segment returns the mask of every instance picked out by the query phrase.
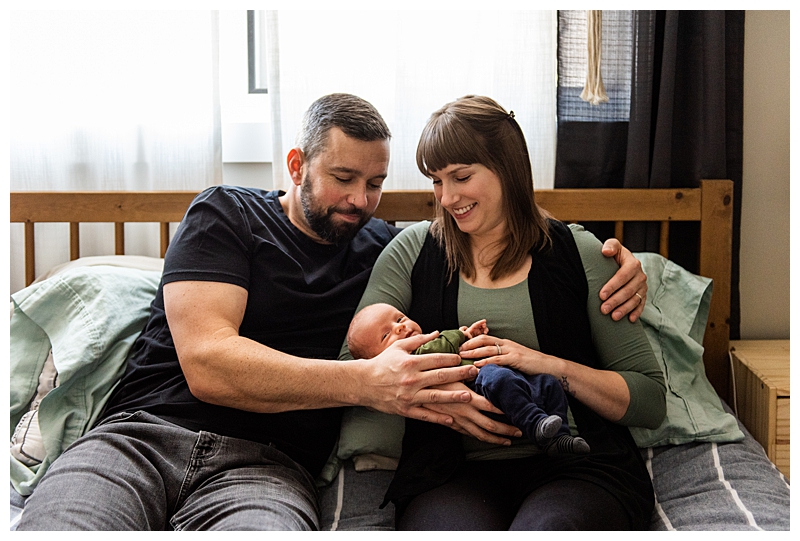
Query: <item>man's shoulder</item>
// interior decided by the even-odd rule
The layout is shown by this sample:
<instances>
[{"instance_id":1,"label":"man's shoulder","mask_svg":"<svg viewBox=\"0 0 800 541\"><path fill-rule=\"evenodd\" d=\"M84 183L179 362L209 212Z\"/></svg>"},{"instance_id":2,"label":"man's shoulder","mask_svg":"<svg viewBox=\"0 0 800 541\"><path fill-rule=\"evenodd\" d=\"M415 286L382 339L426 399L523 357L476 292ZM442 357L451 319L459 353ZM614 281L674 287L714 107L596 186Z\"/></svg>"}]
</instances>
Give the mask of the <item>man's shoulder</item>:
<instances>
[{"instance_id":1,"label":"man's shoulder","mask_svg":"<svg viewBox=\"0 0 800 541\"><path fill-rule=\"evenodd\" d=\"M215 185L205 189L196 196L190 206L186 218L206 220L209 214L227 216L232 218L238 216L235 220L249 221L258 216L271 216L276 214L280 206L278 198L281 193L277 191L269 191L257 188L229 185Z\"/></svg>"},{"instance_id":2,"label":"man's shoulder","mask_svg":"<svg viewBox=\"0 0 800 541\"><path fill-rule=\"evenodd\" d=\"M356 238L365 240L368 239L376 241L385 245L389 243L393 238L399 234L402 229L390 224L383 220L376 218L371 218L360 230Z\"/></svg>"},{"instance_id":3,"label":"man's shoulder","mask_svg":"<svg viewBox=\"0 0 800 541\"><path fill-rule=\"evenodd\" d=\"M206 188L198 194L195 201L202 200L228 200L244 202L251 201L274 201L282 193L278 190L268 191L263 189L233 185L221 184Z\"/></svg>"}]
</instances>

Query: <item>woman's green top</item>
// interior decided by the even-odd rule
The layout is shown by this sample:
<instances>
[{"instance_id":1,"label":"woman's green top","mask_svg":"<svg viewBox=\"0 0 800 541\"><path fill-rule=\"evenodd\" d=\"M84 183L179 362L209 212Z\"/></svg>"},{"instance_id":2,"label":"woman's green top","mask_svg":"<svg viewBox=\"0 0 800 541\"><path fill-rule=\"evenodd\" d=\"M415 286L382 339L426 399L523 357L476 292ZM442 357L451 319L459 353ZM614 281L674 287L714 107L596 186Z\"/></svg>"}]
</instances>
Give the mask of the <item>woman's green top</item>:
<instances>
[{"instance_id":1,"label":"woman's green top","mask_svg":"<svg viewBox=\"0 0 800 541\"><path fill-rule=\"evenodd\" d=\"M599 291L618 269L615 261L602 255L600 241L579 225L569 225L581 257L588 284L587 312L591 327L593 343L603 369L616 371L623 377L630 391L630 403L627 411L619 423L626 426L658 427L663 418L665 385L663 376L640 322L632 323L626 318L616 321L601 313ZM490 335L511 340L530 348L539 350L526 279L516 285L498 289L484 289L471 286L461 279L458 292L458 324L468 326L481 319L486 319ZM366 290L357 309L380 302L391 304L404 313L408 313L412 300L411 273L423 245L431 222L421 222L405 228L384 250L376 262ZM485 445L472 438L466 438L465 442L468 458L493 458L480 451ZM351 358L345 344L340 358Z\"/></svg>"}]
</instances>

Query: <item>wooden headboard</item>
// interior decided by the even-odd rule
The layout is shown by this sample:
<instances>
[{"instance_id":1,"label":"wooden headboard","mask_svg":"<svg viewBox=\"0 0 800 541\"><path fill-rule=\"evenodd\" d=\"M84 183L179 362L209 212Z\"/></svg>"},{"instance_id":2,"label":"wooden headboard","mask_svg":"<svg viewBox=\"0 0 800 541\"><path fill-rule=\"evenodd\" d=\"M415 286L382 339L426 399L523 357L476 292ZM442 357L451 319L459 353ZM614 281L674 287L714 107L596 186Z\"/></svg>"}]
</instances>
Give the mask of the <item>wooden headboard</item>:
<instances>
[{"instance_id":1,"label":"wooden headboard","mask_svg":"<svg viewBox=\"0 0 800 541\"><path fill-rule=\"evenodd\" d=\"M730 374L730 367L728 358L732 240L733 183L728 180L702 180L698 189L571 189L537 190L536 197L539 204L561 220L569 222L606 221L615 223L615 236L623 242L623 223L627 221L649 221L661 223L660 253L668 258L669 221L695 221L700 223L699 256L699 274L713 279L714 285L709 317L704 340L704 360L707 376L721 397L728 401ZM79 223L106 222L115 224L115 254L125 254L125 222L160 222L160 241L162 258L170 241L169 224L179 222L197 192L11 192L10 197L10 220L25 223L25 283L30 284L36 276L34 234L35 223L62 222L70 224L70 258L80 258ZM384 191L376 216L391 222L416 221L430 218L433 213L433 194L429 191Z\"/></svg>"}]
</instances>

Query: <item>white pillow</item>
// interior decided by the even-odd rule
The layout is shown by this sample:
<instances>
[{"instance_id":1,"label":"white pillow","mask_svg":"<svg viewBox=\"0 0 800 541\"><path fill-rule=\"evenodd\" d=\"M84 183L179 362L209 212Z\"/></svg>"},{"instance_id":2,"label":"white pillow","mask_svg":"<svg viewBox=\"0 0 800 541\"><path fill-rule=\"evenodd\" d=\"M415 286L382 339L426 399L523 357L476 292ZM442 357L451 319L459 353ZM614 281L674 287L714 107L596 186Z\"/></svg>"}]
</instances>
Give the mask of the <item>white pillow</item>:
<instances>
[{"instance_id":1,"label":"white pillow","mask_svg":"<svg viewBox=\"0 0 800 541\"><path fill-rule=\"evenodd\" d=\"M38 420L38 409L42 399L51 391L58 386L58 375L53 358L52 348L47 357L38 381L37 391L29 411L25 413L17 425L11 438L10 449L12 456L27 466L34 466L41 463L44 459L46 454Z\"/></svg>"}]
</instances>

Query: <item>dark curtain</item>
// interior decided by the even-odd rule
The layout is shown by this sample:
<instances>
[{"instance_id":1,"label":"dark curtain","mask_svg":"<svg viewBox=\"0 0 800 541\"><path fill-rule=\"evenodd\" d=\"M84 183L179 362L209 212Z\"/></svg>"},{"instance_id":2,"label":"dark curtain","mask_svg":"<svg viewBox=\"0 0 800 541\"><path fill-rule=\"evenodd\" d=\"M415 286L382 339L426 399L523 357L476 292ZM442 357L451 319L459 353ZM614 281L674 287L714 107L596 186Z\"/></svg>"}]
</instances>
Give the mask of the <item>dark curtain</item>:
<instances>
[{"instance_id":1,"label":"dark curtain","mask_svg":"<svg viewBox=\"0 0 800 541\"><path fill-rule=\"evenodd\" d=\"M570 111L573 100L566 98L580 93L581 88L559 88L559 115L555 183L556 188L610 187L649 188L697 187L702 178L725 178L734 181L734 216L731 307L731 339L739 338L739 261L742 166L742 136L744 11L633 11L630 17L630 105L628 121L613 117L605 121L579 120ZM675 222L670 227L670 258L688 270L697 272L698 224ZM658 251L658 224L627 224L623 243L633 251ZM572 44L562 40L570 21L568 12L559 12L559 80L569 64ZM588 228L601 238L613 237L612 224L590 224ZM604 11L603 54L605 62L607 32ZM609 90L610 103L620 98Z\"/></svg>"}]
</instances>

